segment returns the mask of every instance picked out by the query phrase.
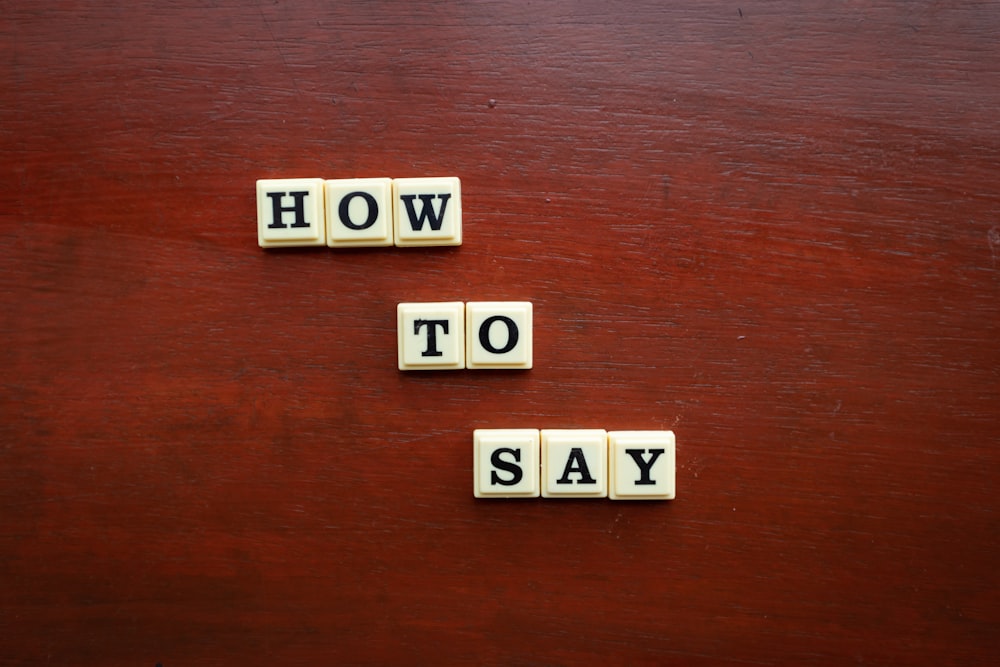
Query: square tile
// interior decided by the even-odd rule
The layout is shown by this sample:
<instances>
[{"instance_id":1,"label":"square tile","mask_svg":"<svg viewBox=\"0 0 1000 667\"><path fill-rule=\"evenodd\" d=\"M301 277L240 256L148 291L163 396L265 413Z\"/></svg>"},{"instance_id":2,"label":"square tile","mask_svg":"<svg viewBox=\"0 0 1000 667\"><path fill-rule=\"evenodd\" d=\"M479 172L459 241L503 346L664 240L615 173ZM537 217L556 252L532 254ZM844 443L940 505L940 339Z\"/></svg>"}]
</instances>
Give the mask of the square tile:
<instances>
[{"instance_id":1,"label":"square tile","mask_svg":"<svg viewBox=\"0 0 1000 667\"><path fill-rule=\"evenodd\" d=\"M397 309L398 364L399 370L447 370L464 368L465 358L464 304L460 302L439 302L435 303L399 303Z\"/></svg>"},{"instance_id":2,"label":"square tile","mask_svg":"<svg viewBox=\"0 0 1000 667\"><path fill-rule=\"evenodd\" d=\"M540 481L539 470L539 429L476 429L474 433L473 469L474 473L474 496L478 498L505 498L538 497Z\"/></svg>"},{"instance_id":3,"label":"square tile","mask_svg":"<svg viewBox=\"0 0 1000 667\"><path fill-rule=\"evenodd\" d=\"M332 247L393 246L393 209L392 178L366 178L362 179L332 179L324 182L326 206L327 246Z\"/></svg>"},{"instance_id":4,"label":"square tile","mask_svg":"<svg viewBox=\"0 0 1000 667\"><path fill-rule=\"evenodd\" d=\"M673 431L609 431L608 435L609 449L609 498L618 500L641 499L654 500L659 499L666 500L675 498L675 437Z\"/></svg>"},{"instance_id":5,"label":"square tile","mask_svg":"<svg viewBox=\"0 0 1000 667\"><path fill-rule=\"evenodd\" d=\"M258 242L261 247L315 246L326 246L326 232L323 179L317 178L299 179L263 179L256 182L258 226Z\"/></svg>"},{"instance_id":6,"label":"square tile","mask_svg":"<svg viewBox=\"0 0 1000 667\"><path fill-rule=\"evenodd\" d=\"M546 498L603 498L608 496L608 479L607 468L608 446L607 432L602 429L544 429L540 432L542 496Z\"/></svg>"},{"instance_id":7,"label":"square tile","mask_svg":"<svg viewBox=\"0 0 1000 667\"><path fill-rule=\"evenodd\" d=\"M394 240L396 246L453 246L462 244L462 213L460 183L458 177L437 177L433 178L403 178L393 180Z\"/></svg>"},{"instance_id":8,"label":"square tile","mask_svg":"<svg viewBox=\"0 0 1000 667\"><path fill-rule=\"evenodd\" d=\"M470 302L466 304L466 369L531 369L533 361L533 343L532 302Z\"/></svg>"}]
</instances>

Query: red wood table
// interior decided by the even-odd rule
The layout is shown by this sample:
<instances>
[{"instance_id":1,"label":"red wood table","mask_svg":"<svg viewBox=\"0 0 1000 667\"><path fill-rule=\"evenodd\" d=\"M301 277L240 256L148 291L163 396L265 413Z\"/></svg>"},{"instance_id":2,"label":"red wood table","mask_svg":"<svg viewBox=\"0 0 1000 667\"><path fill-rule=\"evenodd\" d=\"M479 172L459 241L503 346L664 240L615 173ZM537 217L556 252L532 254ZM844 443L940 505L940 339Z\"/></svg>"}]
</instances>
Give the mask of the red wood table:
<instances>
[{"instance_id":1,"label":"red wood table","mask_svg":"<svg viewBox=\"0 0 1000 667\"><path fill-rule=\"evenodd\" d=\"M0 663L14 665L634 664L802 664L987 665L1000 659L997 486L1000 462L1000 8L996 3L444 2L402 3L33 3L5 2L0 30L0 237L4 258L0 282ZM460 176L465 240L459 248L261 250L256 242L254 183L257 178ZM472 430L502 428L673 429L678 437L676 501L476 501L472 494ZM527 300L535 305L535 365L531 371L398 372L394 307L401 301Z\"/></svg>"}]
</instances>

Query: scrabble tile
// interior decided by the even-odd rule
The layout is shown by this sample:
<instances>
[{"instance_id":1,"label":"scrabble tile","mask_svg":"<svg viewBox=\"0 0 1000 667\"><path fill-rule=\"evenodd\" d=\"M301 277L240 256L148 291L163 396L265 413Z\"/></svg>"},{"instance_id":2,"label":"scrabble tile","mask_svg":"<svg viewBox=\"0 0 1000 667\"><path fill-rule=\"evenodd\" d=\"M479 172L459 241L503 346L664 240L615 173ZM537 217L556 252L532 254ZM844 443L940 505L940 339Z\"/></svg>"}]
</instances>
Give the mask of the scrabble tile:
<instances>
[{"instance_id":1,"label":"scrabble tile","mask_svg":"<svg viewBox=\"0 0 1000 667\"><path fill-rule=\"evenodd\" d=\"M462 214L460 184L458 177L438 177L434 178L402 178L393 180L394 240L396 246L449 246L460 245L462 241Z\"/></svg>"},{"instance_id":2,"label":"scrabble tile","mask_svg":"<svg viewBox=\"0 0 1000 667\"><path fill-rule=\"evenodd\" d=\"M474 433L473 444L474 496L478 498L503 498L538 497L540 484L539 465L539 429L476 429Z\"/></svg>"},{"instance_id":3,"label":"scrabble tile","mask_svg":"<svg viewBox=\"0 0 1000 667\"><path fill-rule=\"evenodd\" d=\"M362 179L338 179L328 180L324 183L326 206L327 244L330 247L393 246L393 209L392 178L366 178Z\"/></svg>"},{"instance_id":4,"label":"scrabble tile","mask_svg":"<svg viewBox=\"0 0 1000 667\"><path fill-rule=\"evenodd\" d=\"M397 309L398 365L400 370L447 370L464 368L465 359L464 304L460 302L441 302L437 303L399 303Z\"/></svg>"},{"instance_id":5,"label":"scrabble tile","mask_svg":"<svg viewBox=\"0 0 1000 667\"><path fill-rule=\"evenodd\" d=\"M261 247L315 246L326 246L326 230L323 179L317 178L298 179L265 179L256 181L258 225L258 242Z\"/></svg>"},{"instance_id":6,"label":"scrabble tile","mask_svg":"<svg viewBox=\"0 0 1000 667\"><path fill-rule=\"evenodd\" d=\"M543 429L540 433L542 496L546 498L603 498L608 496L608 483L607 467L608 447L607 432L602 429Z\"/></svg>"},{"instance_id":7,"label":"scrabble tile","mask_svg":"<svg viewBox=\"0 0 1000 667\"><path fill-rule=\"evenodd\" d=\"M652 500L661 499L666 500L675 498L675 439L673 431L609 431L608 435L609 451L609 498L617 500L643 499Z\"/></svg>"},{"instance_id":8,"label":"scrabble tile","mask_svg":"<svg viewBox=\"0 0 1000 667\"><path fill-rule=\"evenodd\" d=\"M470 302L466 304L466 369L531 369L533 360L532 304L528 302Z\"/></svg>"}]
</instances>

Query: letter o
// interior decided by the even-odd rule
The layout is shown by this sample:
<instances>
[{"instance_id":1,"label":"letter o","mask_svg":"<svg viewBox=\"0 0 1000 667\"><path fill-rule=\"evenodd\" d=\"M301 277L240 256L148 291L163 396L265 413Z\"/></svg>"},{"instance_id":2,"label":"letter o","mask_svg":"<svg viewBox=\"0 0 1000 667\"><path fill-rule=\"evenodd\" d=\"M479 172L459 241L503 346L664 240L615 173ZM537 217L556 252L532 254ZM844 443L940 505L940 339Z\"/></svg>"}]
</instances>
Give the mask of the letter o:
<instances>
[{"instance_id":1,"label":"letter o","mask_svg":"<svg viewBox=\"0 0 1000 667\"><path fill-rule=\"evenodd\" d=\"M352 230L362 230L371 227L375 222L378 216L378 205L375 199L371 194L361 191L355 191L344 196L341 201L338 210L340 220L343 225ZM359 225L355 224L350 218L350 201L356 197L362 197L365 201L368 207L368 216L365 222Z\"/></svg>"},{"instance_id":2,"label":"letter o","mask_svg":"<svg viewBox=\"0 0 1000 667\"><path fill-rule=\"evenodd\" d=\"M509 352L517 345L519 338L519 332L516 323L509 317L501 315L495 315L484 320L479 329L478 335L481 346L489 352L496 354L501 354ZM489 334L492 323L500 321L506 325L508 332L508 339L506 344L500 348L494 347L490 340Z\"/></svg>"}]
</instances>

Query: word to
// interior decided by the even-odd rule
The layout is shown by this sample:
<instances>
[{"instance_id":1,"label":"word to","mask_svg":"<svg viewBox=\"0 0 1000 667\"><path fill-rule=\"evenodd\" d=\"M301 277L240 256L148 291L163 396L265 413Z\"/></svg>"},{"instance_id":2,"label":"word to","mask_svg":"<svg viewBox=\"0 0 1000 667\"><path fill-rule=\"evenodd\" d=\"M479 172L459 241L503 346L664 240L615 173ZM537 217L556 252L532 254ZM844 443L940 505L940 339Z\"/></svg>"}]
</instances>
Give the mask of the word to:
<instances>
[{"instance_id":1,"label":"word to","mask_svg":"<svg viewBox=\"0 0 1000 667\"><path fill-rule=\"evenodd\" d=\"M456 177L428 178L379 178L326 180L319 178L287 179L265 179L256 181L258 226L258 242L261 247L315 246L341 247L384 246L456 246L462 244L462 226L460 180Z\"/></svg>"},{"instance_id":2,"label":"word to","mask_svg":"<svg viewBox=\"0 0 1000 667\"><path fill-rule=\"evenodd\" d=\"M397 307L398 366L400 370L507 369L531 369L533 360L532 339L532 303L515 301L475 302L400 303Z\"/></svg>"},{"instance_id":3,"label":"word to","mask_svg":"<svg viewBox=\"0 0 1000 667\"><path fill-rule=\"evenodd\" d=\"M473 435L474 497L480 498L605 498L616 500L669 500L675 498L675 437L673 431L608 431L597 429L476 429Z\"/></svg>"}]
</instances>

